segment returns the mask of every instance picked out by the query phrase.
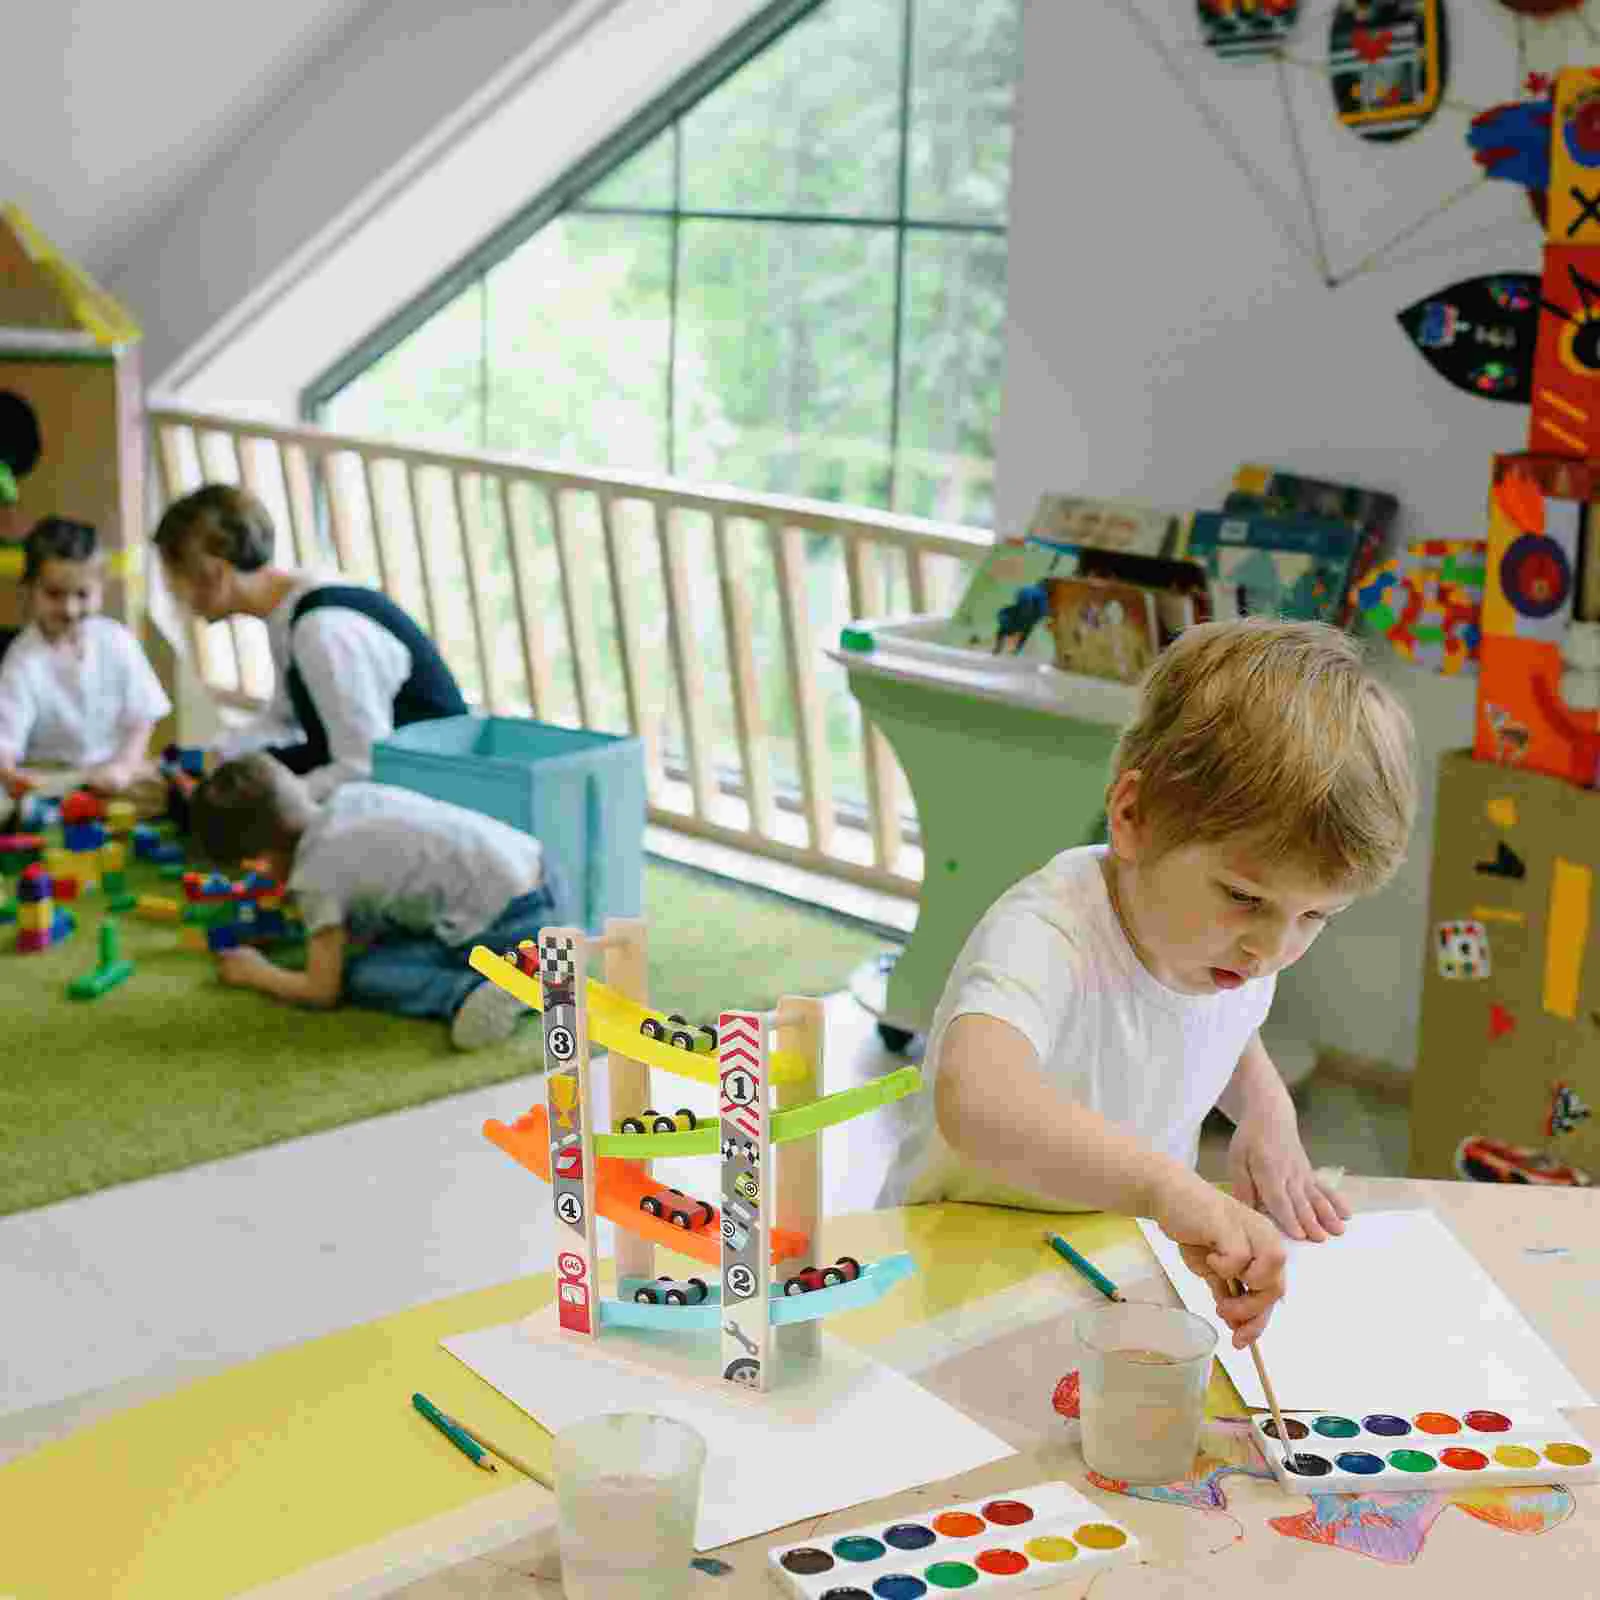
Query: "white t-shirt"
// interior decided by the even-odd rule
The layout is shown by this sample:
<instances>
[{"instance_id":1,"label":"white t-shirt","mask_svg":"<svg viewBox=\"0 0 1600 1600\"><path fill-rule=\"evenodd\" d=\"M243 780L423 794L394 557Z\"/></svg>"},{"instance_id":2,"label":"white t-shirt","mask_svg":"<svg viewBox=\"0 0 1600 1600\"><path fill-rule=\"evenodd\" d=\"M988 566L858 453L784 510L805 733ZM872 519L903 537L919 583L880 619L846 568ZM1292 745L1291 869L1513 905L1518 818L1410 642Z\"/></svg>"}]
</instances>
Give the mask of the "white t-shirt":
<instances>
[{"instance_id":1,"label":"white t-shirt","mask_svg":"<svg viewBox=\"0 0 1600 1600\"><path fill-rule=\"evenodd\" d=\"M331 760L304 776L311 797L319 802L344 782L370 776L372 743L393 733L393 702L412 670L411 654L395 635L368 616L345 607L323 606L307 614L293 629L294 661L324 723ZM288 694L291 624L295 607L309 590L345 579L305 573L265 619L274 677L273 697L258 717L221 738L215 747L224 758L269 746L292 744L305 739Z\"/></svg>"},{"instance_id":2,"label":"white t-shirt","mask_svg":"<svg viewBox=\"0 0 1600 1600\"><path fill-rule=\"evenodd\" d=\"M342 924L352 933L367 933L382 927L434 937L453 946L478 936L495 921L511 900L538 887L543 879L540 841L496 819L403 788L359 781L344 784L330 795L297 844L287 886L296 896L308 934Z\"/></svg>"},{"instance_id":3,"label":"white t-shirt","mask_svg":"<svg viewBox=\"0 0 1600 1600\"><path fill-rule=\"evenodd\" d=\"M132 631L116 619L96 614L83 620L79 644L50 643L34 623L22 630L0 662L0 757L13 765L33 763L79 767L94 767L111 759L135 725L160 721L172 706Z\"/></svg>"},{"instance_id":4,"label":"white t-shirt","mask_svg":"<svg viewBox=\"0 0 1600 1600\"><path fill-rule=\"evenodd\" d=\"M1069 848L1006 892L974 927L955 963L929 1030L922 1092L907 1102L908 1127L878 1202L884 1207L938 1200L970 1201L1056 1211L1074 1209L1069 1203L1009 1187L955 1153L939 1133L934 1114L934 1089L944 1031L956 1017L973 1012L997 1018L1017 1029L1033 1046L1046 1079L1066 1097L1093 1110L1129 1134L1191 1167L1197 1156L1200 1125L1227 1085L1248 1042L1269 1013L1276 975L1249 981L1235 990L1192 996L1170 989L1154 977L1137 957L1111 904L1101 865L1109 846L1100 844ZM1070 1175L1063 1173L1061 1195L1071 1197Z\"/></svg>"}]
</instances>

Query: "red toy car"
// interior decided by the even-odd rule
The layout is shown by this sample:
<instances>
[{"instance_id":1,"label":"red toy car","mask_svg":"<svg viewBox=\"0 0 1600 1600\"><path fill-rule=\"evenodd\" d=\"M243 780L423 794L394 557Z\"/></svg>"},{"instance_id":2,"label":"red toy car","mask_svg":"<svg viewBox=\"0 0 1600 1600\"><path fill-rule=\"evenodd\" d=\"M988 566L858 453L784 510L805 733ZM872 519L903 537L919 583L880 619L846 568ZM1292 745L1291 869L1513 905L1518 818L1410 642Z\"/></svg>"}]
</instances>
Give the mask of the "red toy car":
<instances>
[{"instance_id":1,"label":"red toy car","mask_svg":"<svg viewBox=\"0 0 1600 1600\"><path fill-rule=\"evenodd\" d=\"M1587 1173L1560 1162L1547 1152L1508 1144L1482 1137L1470 1137L1462 1141L1456 1150L1455 1167L1460 1176L1473 1181L1529 1184L1551 1186L1588 1187L1592 1181Z\"/></svg>"},{"instance_id":2,"label":"red toy car","mask_svg":"<svg viewBox=\"0 0 1600 1600\"><path fill-rule=\"evenodd\" d=\"M639 1208L649 1215L659 1218L664 1217L674 1226L687 1230L702 1228L714 1222L718 1212L707 1202L686 1196L681 1190L674 1188L648 1193L640 1199ZM674 1202L669 1196L675 1196L681 1204Z\"/></svg>"},{"instance_id":3,"label":"red toy car","mask_svg":"<svg viewBox=\"0 0 1600 1600\"><path fill-rule=\"evenodd\" d=\"M784 1295L791 1296L806 1293L856 1280L861 1274L861 1264L852 1257L840 1257L834 1265L824 1268L808 1265L799 1273L784 1282Z\"/></svg>"}]
</instances>

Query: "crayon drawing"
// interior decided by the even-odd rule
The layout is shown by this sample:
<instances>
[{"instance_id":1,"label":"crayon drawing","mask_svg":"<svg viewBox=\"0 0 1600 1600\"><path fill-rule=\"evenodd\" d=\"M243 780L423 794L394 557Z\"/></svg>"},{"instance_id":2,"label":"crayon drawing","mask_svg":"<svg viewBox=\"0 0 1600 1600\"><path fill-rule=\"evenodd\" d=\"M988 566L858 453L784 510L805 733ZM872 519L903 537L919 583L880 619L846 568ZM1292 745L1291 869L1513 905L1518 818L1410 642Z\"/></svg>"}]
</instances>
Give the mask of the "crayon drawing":
<instances>
[{"instance_id":1,"label":"crayon drawing","mask_svg":"<svg viewBox=\"0 0 1600 1600\"><path fill-rule=\"evenodd\" d=\"M1502 1531L1526 1535L1548 1533L1574 1514L1572 1492L1554 1484L1475 1491L1362 1494L1344 1492L1309 1495L1311 1510L1268 1519L1268 1526L1283 1536L1363 1555L1393 1565L1416 1563L1436 1519L1451 1505ZM1088 1472L1089 1481L1100 1488L1134 1498L1224 1513L1229 1506L1222 1480L1231 1474L1274 1481L1254 1439L1250 1422L1220 1418L1205 1425L1192 1476L1169 1485L1135 1486ZM1052 1409L1070 1421L1078 1418L1079 1375L1075 1370L1059 1379L1052 1396Z\"/></svg>"}]
</instances>

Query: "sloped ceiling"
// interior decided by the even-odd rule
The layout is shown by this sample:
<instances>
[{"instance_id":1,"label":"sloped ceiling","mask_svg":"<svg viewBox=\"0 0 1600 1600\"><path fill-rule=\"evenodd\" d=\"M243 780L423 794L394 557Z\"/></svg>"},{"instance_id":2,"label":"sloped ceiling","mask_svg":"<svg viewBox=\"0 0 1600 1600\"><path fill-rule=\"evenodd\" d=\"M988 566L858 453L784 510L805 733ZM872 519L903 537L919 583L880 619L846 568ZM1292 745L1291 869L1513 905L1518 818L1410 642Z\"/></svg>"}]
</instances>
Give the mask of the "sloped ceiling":
<instances>
[{"instance_id":1,"label":"sloped ceiling","mask_svg":"<svg viewBox=\"0 0 1600 1600\"><path fill-rule=\"evenodd\" d=\"M370 0L190 0L58 0L29 6L21 38L13 36L0 107L0 198L18 201L52 242L103 282L116 276L127 243L176 204L198 175L224 156L376 7Z\"/></svg>"}]
</instances>

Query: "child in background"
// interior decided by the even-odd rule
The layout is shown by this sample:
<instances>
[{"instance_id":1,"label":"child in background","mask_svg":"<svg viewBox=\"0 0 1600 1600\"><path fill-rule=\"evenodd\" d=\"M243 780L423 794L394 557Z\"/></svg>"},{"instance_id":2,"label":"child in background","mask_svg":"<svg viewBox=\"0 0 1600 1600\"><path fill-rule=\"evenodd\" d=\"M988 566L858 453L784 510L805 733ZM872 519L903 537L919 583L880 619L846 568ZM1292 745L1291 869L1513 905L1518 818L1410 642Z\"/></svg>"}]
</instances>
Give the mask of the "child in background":
<instances>
[{"instance_id":1,"label":"child in background","mask_svg":"<svg viewBox=\"0 0 1600 1600\"><path fill-rule=\"evenodd\" d=\"M924 1076L932 1082L881 1198L888 1206L943 1198L1056 1210L1091 1207L1151 1218L1180 1246L1187 1265L1206 1280L1239 1348L1257 1338L1283 1289L1286 1254L1280 1234L1320 1242L1342 1231L1349 1207L1315 1181L1289 1094L1259 1039L1279 971L1299 959L1333 916L1385 884L1404 858L1417 803L1411 721L1398 699L1364 672L1356 641L1329 625L1256 618L1191 626L1160 655L1143 680L1139 713L1118 741L1107 799L1109 843L1068 849L1004 893L973 930L955 964L929 1031ZM1201 1120L1216 1105L1236 1124L1228 1158L1232 1199L1195 1174ZM1235 1297L1227 1280L1238 1278L1249 1292Z\"/></svg>"},{"instance_id":2,"label":"child in background","mask_svg":"<svg viewBox=\"0 0 1600 1600\"><path fill-rule=\"evenodd\" d=\"M537 840L492 818L402 788L363 782L344 784L319 808L304 781L263 751L227 761L197 787L190 800L191 834L197 846L224 870L254 858L296 898L309 940L304 972L281 968L250 947L218 953L221 981L310 1007L334 1008L344 1001L405 1016L449 1020L453 1045L466 1051L508 1039L528 1009L467 965L472 946L483 943L501 954L554 920L560 885ZM346 957L347 936L372 940L369 950Z\"/></svg>"},{"instance_id":3,"label":"child in background","mask_svg":"<svg viewBox=\"0 0 1600 1600\"><path fill-rule=\"evenodd\" d=\"M133 633L120 621L100 615L103 575L96 531L86 524L50 516L37 523L26 537L23 580L31 618L0 661L0 782L12 798L38 787L62 792L81 783L107 795L127 796L142 815L159 815L165 804L165 789L148 754L154 726L172 707Z\"/></svg>"},{"instance_id":4,"label":"child in background","mask_svg":"<svg viewBox=\"0 0 1600 1600\"><path fill-rule=\"evenodd\" d=\"M275 677L272 701L257 719L218 741L215 752L222 758L265 747L292 771L306 776L310 796L319 802L343 782L370 777L372 744L413 721L466 714L469 709L450 670L432 641L406 612L378 590L274 566L276 535L270 514L258 498L228 484L209 484L169 506L154 536L167 585L182 604L207 623L243 614L264 620Z\"/></svg>"}]
</instances>

